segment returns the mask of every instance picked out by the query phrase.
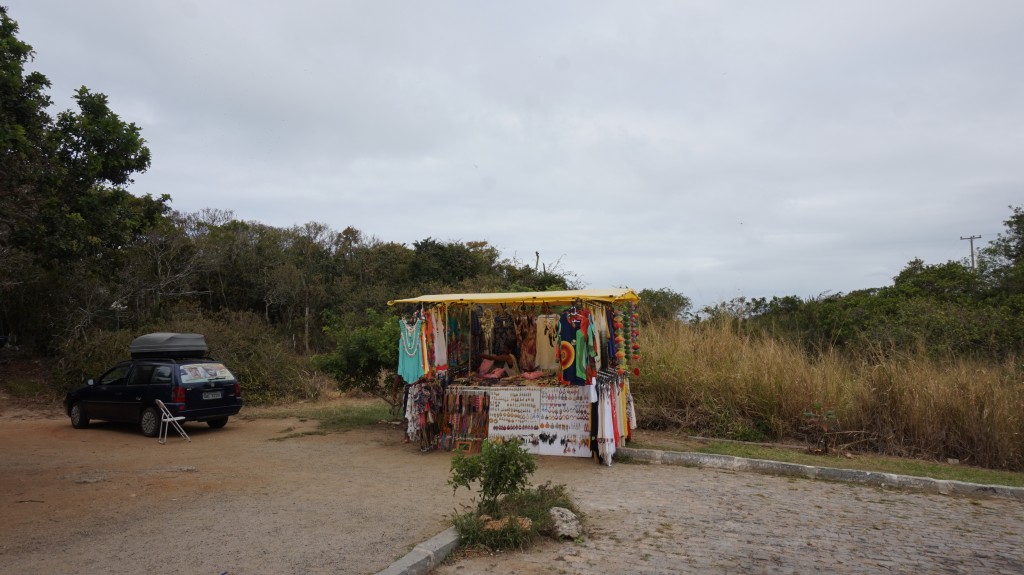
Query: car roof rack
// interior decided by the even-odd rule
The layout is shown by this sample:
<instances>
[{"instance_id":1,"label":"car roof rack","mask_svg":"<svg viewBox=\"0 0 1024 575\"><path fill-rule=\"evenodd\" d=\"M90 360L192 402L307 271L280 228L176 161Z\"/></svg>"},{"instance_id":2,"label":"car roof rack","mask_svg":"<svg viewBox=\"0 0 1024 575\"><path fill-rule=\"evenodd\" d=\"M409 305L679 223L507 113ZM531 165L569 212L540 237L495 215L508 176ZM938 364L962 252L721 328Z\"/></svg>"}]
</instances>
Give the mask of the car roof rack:
<instances>
[{"instance_id":1,"label":"car roof rack","mask_svg":"<svg viewBox=\"0 0 1024 575\"><path fill-rule=\"evenodd\" d=\"M190 333L178 333L158 332L140 336L134 339L128 348L133 359L188 359L205 357L208 349L204 336L200 334Z\"/></svg>"}]
</instances>

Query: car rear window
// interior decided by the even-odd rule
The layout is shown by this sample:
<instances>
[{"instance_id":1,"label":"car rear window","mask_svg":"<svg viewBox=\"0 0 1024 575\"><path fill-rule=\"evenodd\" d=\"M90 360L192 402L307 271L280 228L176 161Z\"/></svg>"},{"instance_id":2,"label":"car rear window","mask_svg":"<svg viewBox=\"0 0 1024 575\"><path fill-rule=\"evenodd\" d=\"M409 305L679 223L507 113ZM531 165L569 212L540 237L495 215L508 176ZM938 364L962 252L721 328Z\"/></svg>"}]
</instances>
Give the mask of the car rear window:
<instances>
[{"instance_id":1,"label":"car rear window","mask_svg":"<svg viewBox=\"0 0 1024 575\"><path fill-rule=\"evenodd\" d=\"M204 383L212 381L235 380L234 376L223 364L217 363L199 363L195 364L184 364L179 366L180 377L182 384L197 383Z\"/></svg>"}]
</instances>

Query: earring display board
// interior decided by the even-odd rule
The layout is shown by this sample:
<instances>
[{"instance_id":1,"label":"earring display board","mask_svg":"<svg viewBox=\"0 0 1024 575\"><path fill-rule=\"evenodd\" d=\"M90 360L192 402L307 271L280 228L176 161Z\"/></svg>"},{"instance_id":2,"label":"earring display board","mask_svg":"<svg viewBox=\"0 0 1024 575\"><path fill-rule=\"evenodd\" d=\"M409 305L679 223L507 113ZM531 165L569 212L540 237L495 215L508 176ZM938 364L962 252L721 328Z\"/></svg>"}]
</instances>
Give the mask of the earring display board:
<instances>
[{"instance_id":1,"label":"earring display board","mask_svg":"<svg viewBox=\"0 0 1024 575\"><path fill-rule=\"evenodd\" d=\"M506 388L490 388L490 411L488 423L488 439L520 439L531 454L590 457L590 421L591 407L589 390L583 386L536 388L510 387Z\"/></svg>"}]
</instances>

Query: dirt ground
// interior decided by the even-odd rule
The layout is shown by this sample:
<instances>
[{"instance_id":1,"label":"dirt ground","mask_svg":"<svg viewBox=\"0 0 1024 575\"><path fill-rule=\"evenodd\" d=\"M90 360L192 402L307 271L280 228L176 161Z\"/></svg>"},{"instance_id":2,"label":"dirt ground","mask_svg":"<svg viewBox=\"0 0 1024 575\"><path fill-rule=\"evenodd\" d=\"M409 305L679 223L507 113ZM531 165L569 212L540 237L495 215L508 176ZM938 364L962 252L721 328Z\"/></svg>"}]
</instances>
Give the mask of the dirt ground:
<instances>
[{"instance_id":1,"label":"dirt ground","mask_svg":"<svg viewBox=\"0 0 1024 575\"><path fill-rule=\"evenodd\" d=\"M165 446L141 435L136 425L96 423L89 429L75 430L58 408L13 409L0 400L0 573L107 573L176 572L198 574L375 573L448 526L448 516L470 500L468 491L448 488L450 453L420 453L415 445L403 443L399 426L380 424L345 432L284 438L316 427L312 420L235 418L221 431L194 422L186 425L191 444L173 435ZM566 483L587 519L587 534L583 542L542 541L525 553L459 552L436 571L442 575L497 573L678 573L795 572L888 573L893 572L1024 573L1024 502L1004 500L979 500L752 474L657 465L600 466L585 458L541 457L532 483ZM665 437L640 438L665 444Z\"/></svg>"},{"instance_id":2,"label":"dirt ground","mask_svg":"<svg viewBox=\"0 0 1024 575\"><path fill-rule=\"evenodd\" d=\"M135 425L93 422L89 429L74 430L59 407L40 403L14 407L8 397L0 399L0 573L134 573L156 571L221 574L298 573L374 573L449 526L448 516L471 501L466 489L455 495L448 485L450 454L441 452L420 453L415 445L404 443L400 426L379 424L352 431L285 438L317 427L313 420L232 418L227 427L215 431L200 423L186 423L191 444L172 434L165 446L143 436ZM540 471L534 483L550 480L570 484L600 467L585 458L540 458Z\"/></svg>"},{"instance_id":3,"label":"dirt ground","mask_svg":"<svg viewBox=\"0 0 1024 575\"><path fill-rule=\"evenodd\" d=\"M445 516L469 498L464 490L455 498L446 483L449 460L444 454L421 454L411 445L403 443L400 429L386 423L348 432L273 440L316 426L313 421L232 418L227 427L215 431L200 423L185 424L192 443L173 435L165 446L141 435L136 426L95 422L89 429L75 430L57 408L46 412L30 409L6 409L0 416L0 573L138 573L142 572L223 573L369 573L382 569L420 542L446 528Z\"/></svg>"}]
</instances>

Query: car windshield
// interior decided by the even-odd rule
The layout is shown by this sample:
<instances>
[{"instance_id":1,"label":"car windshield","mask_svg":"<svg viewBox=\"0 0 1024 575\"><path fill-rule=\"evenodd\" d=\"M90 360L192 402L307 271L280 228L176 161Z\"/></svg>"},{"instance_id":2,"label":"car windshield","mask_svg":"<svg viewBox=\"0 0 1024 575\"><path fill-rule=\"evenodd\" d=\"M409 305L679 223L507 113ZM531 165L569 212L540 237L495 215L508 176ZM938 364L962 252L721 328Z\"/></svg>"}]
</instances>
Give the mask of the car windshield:
<instances>
[{"instance_id":1,"label":"car windshield","mask_svg":"<svg viewBox=\"0 0 1024 575\"><path fill-rule=\"evenodd\" d=\"M180 377L183 384L196 383L203 383L212 381L233 380L234 376L223 364L217 363L199 363L195 364L185 364L179 366Z\"/></svg>"}]
</instances>

